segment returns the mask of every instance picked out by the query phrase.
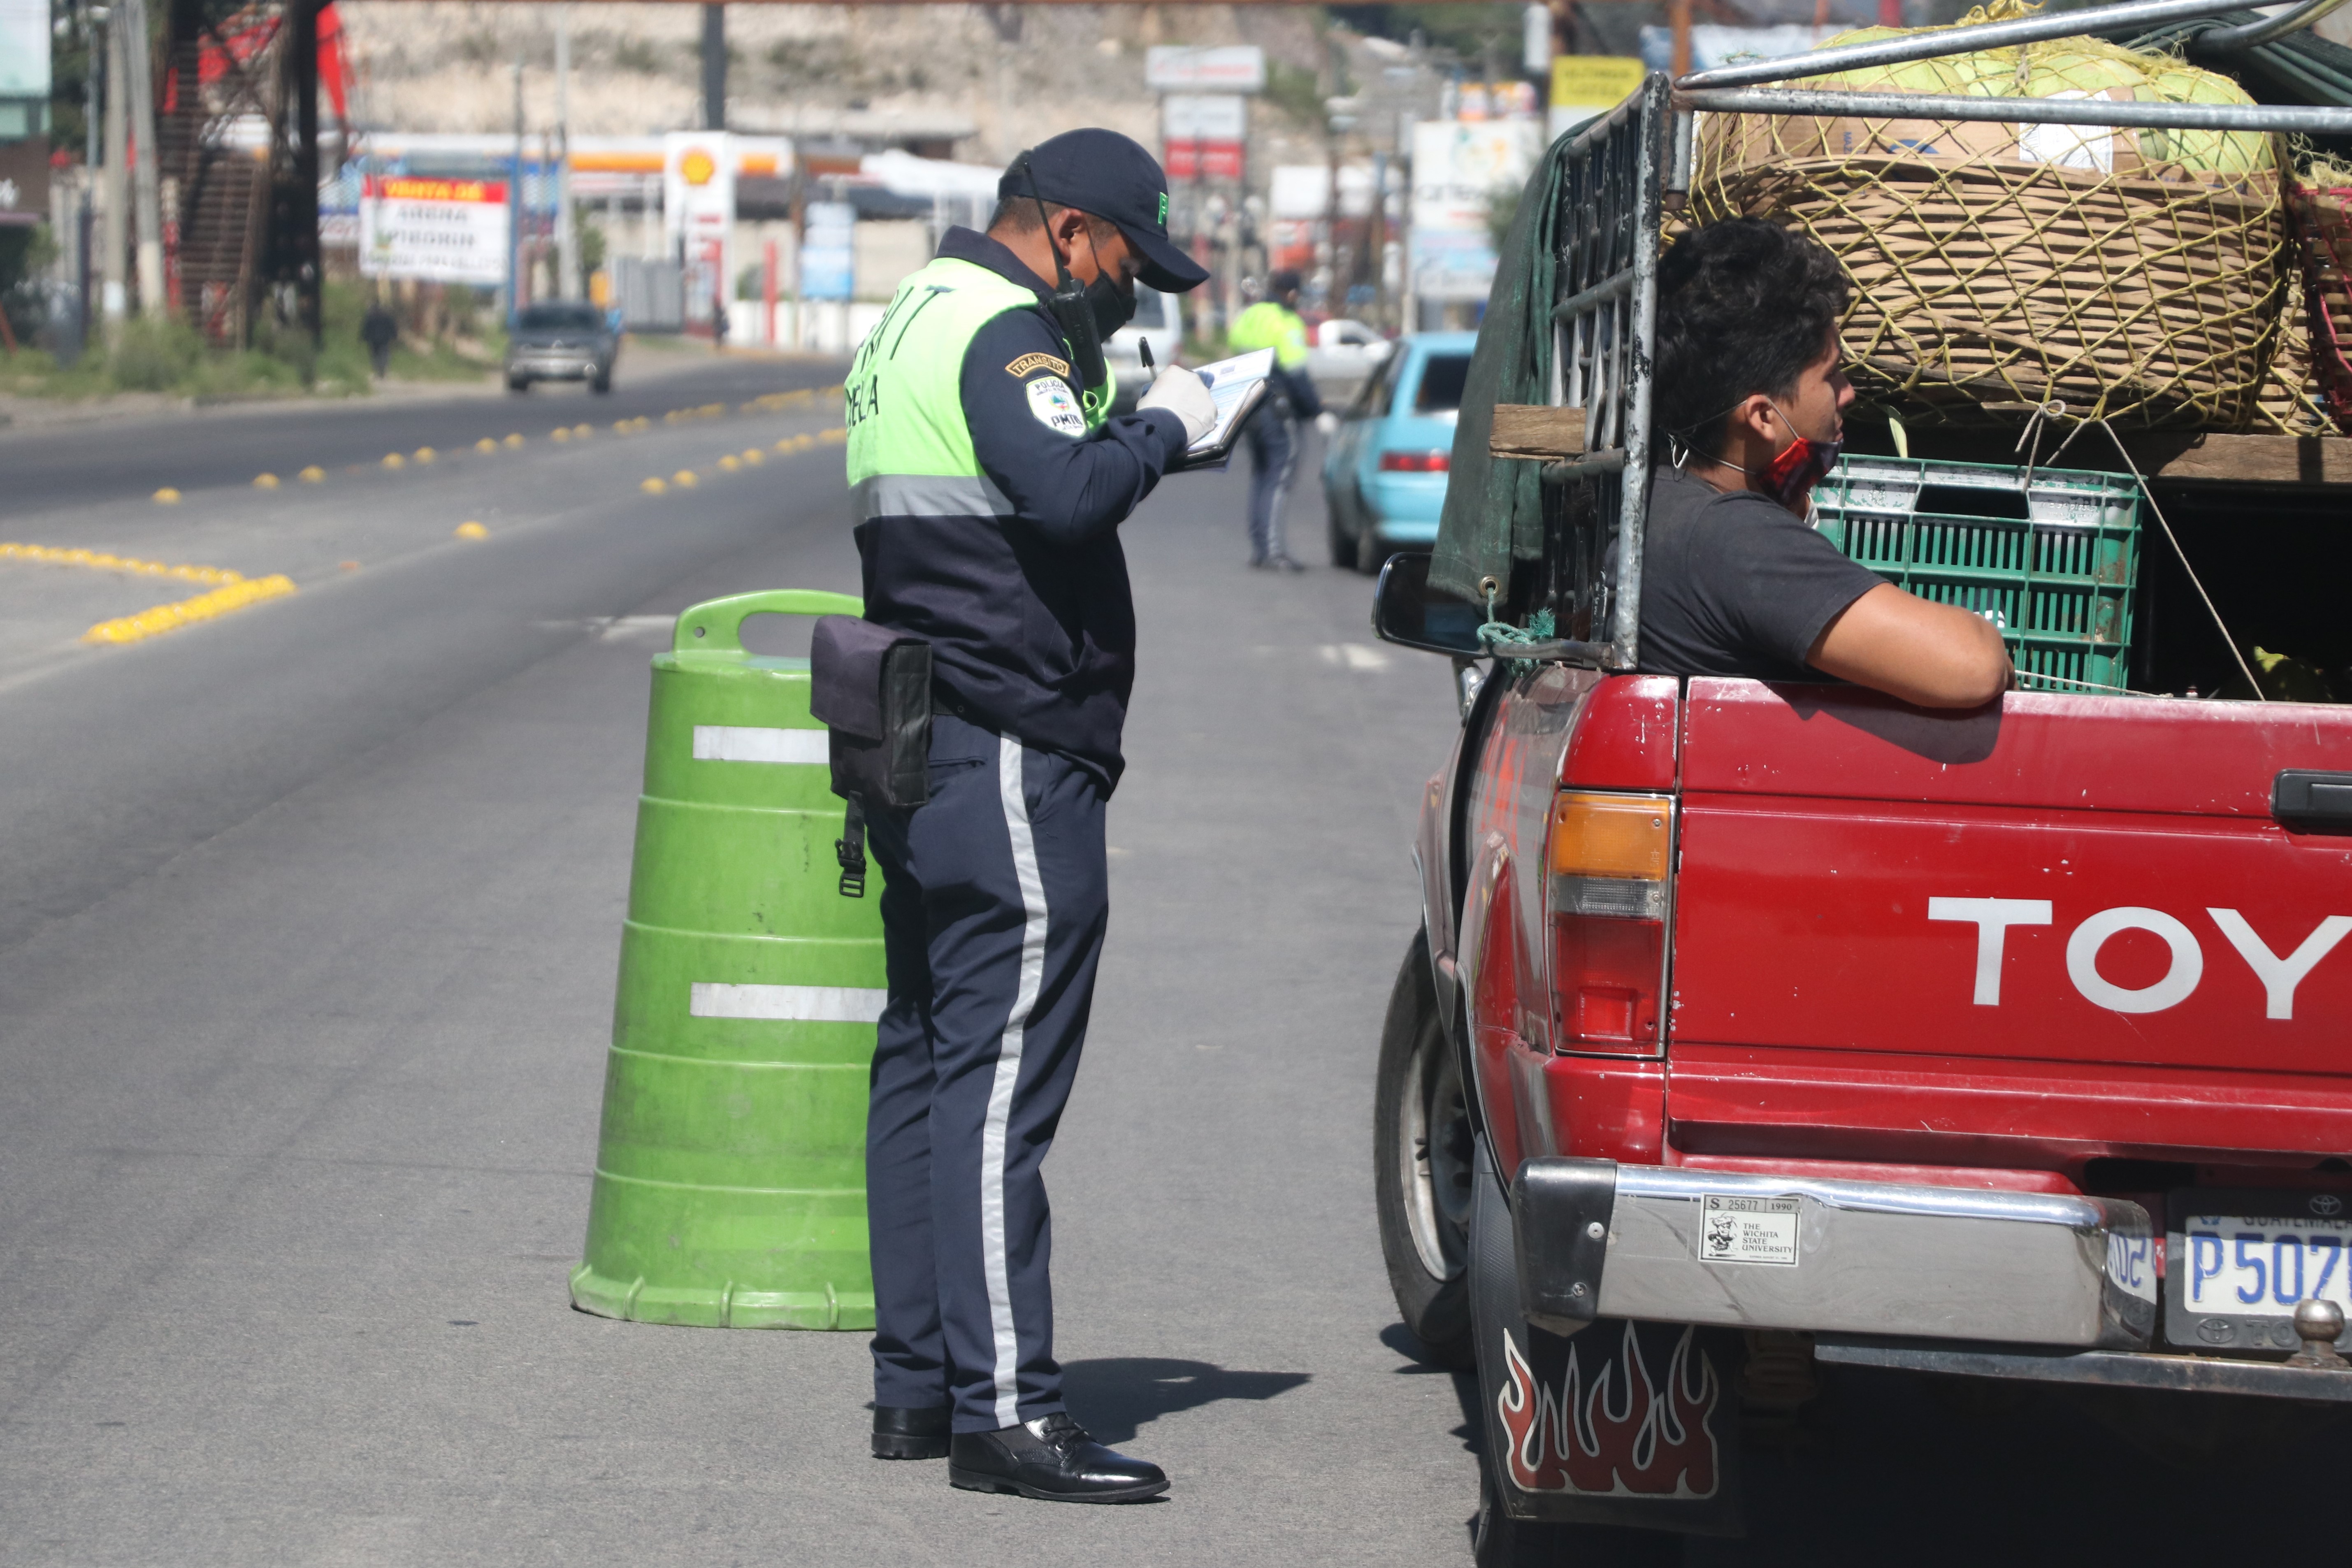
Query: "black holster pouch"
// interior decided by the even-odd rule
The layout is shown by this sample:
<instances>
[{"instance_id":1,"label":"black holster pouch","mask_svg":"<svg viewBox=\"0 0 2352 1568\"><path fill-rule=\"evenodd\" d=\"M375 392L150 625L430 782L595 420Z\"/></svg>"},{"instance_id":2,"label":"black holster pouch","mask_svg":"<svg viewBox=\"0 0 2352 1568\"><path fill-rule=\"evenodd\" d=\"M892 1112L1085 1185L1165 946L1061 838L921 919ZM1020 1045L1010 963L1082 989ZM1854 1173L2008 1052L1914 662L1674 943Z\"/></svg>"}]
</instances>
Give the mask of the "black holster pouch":
<instances>
[{"instance_id":1,"label":"black holster pouch","mask_svg":"<svg viewBox=\"0 0 2352 1568\"><path fill-rule=\"evenodd\" d=\"M844 897L863 897L866 872L865 816L869 810L918 807L928 800L928 757L931 712L931 649L928 643L851 616L828 616L816 620L812 639L812 715L827 725L832 789L846 800L844 836L835 846L841 870L839 891Z\"/></svg>"}]
</instances>

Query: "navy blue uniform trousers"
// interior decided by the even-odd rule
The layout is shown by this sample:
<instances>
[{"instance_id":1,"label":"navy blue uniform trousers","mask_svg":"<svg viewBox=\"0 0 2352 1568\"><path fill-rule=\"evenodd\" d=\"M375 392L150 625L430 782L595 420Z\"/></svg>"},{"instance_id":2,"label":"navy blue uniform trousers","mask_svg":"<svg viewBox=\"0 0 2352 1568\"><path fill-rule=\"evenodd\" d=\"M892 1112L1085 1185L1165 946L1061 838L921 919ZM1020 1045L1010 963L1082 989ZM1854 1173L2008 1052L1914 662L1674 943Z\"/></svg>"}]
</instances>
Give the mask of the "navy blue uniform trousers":
<instances>
[{"instance_id":1,"label":"navy blue uniform trousers","mask_svg":"<svg viewBox=\"0 0 2352 1568\"><path fill-rule=\"evenodd\" d=\"M872 1069L867 1151L868 1210L877 1324L873 1347L877 1405L931 1408L951 1404L955 1432L992 1431L1063 1409L1060 1370L1053 1355L1049 1210L1041 1171L1074 1079L1085 1035L1108 911L1104 784L1081 765L940 712L932 725L929 803L869 818L870 843L881 869L888 992Z\"/></svg>"},{"instance_id":2,"label":"navy blue uniform trousers","mask_svg":"<svg viewBox=\"0 0 2352 1568\"><path fill-rule=\"evenodd\" d=\"M1287 407L1278 404L1262 407L1244 432L1253 463L1247 526L1253 563L1285 555L1284 510L1298 446L1296 422Z\"/></svg>"}]
</instances>

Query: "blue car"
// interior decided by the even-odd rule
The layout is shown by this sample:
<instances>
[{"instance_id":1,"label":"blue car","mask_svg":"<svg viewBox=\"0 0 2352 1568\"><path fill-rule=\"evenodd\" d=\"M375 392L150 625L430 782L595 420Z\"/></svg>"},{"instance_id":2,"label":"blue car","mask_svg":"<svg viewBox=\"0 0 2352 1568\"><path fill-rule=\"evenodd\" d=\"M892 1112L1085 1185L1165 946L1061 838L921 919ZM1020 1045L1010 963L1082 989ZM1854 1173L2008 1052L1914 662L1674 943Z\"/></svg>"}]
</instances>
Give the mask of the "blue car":
<instances>
[{"instance_id":1,"label":"blue car","mask_svg":"<svg viewBox=\"0 0 2352 1568\"><path fill-rule=\"evenodd\" d=\"M1327 448L1323 473L1328 521L1332 564L1376 574L1395 551L1429 545L1437 536L1457 415L1476 334L1469 331L1417 333L1404 338L1366 380Z\"/></svg>"}]
</instances>

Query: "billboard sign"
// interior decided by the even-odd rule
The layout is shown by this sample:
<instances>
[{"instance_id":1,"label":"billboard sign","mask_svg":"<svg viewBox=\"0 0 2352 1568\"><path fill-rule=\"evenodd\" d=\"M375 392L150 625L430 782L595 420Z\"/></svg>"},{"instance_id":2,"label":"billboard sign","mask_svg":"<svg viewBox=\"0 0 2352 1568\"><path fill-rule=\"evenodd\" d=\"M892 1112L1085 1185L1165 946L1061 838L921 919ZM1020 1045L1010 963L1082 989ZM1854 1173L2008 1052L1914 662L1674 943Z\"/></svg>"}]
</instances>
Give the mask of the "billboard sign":
<instances>
[{"instance_id":1,"label":"billboard sign","mask_svg":"<svg viewBox=\"0 0 2352 1568\"><path fill-rule=\"evenodd\" d=\"M1154 46L1146 50L1146 86L1152 89L1166 92L1219 93L1256 93L1264 91L1266 79L1264 49L1255 46L1194 47Z\"/></svg>"},{"instance_id":2,"label":"billboard sign","mask_svg":"<svg viewBox=\"0 0 2352 1568\"><path fill-rule=\"evenodd\" d=\"M855 237L856 208L848 203L811 202L805 206L803 233L799 258L801 297L815 300L848 300L855 294Z\"/></svg>"},{"instance_id":3,"label":"billboard sign","mask_svg":"<svg viewBox=\"0 0 2352 1568\"><path fill-rule=\"evenodd\" d=\"M1540 150L1541 127L1535 121L1517 119L1477 121L1422 121L1414 127L1413 187L1412 195L1412 293L1425 299L1454 301L1484 300L1491 288L1496 263L1486 220L1497 195L1515 191L1526 182Z\"/></svg>"},{"instance_id":4,"label":"billboard sign","mask_svg":"<svg viewBox=\"0 0 2352 1568\"><path fill-rule=\"evenodd\" d=\"M1196 180L1238 181L1242 177L1247 131L1247 99L1238 94L1171 94L1163 100L1164 166L1171 182Z\"/></svg>"},{"instance_id":5,"label":"billboard sign","mask_svg":"<svg viewBox=\"0 0 2352 1568\"><path fill-rule=\"evenodd\" d=\"M508 281L509 188L506 181L452 180L397 175L369 175L364 179L359 208L359 249L362 272L369 277L495 285Z\"/></svg>"},{"instance_id":6,"label":"billboard sign","mask_svg":"<svg viewBox=\"0 0 2352 1568\"><path fill-rule=\"evenodd\" d=\"M32 99L45 105L52 93L51 58L52 46L49 0L0 0L0 99ZM47 129L44 121L19 125L7 134L30 137Z\"/></svg>"}]
</instances>

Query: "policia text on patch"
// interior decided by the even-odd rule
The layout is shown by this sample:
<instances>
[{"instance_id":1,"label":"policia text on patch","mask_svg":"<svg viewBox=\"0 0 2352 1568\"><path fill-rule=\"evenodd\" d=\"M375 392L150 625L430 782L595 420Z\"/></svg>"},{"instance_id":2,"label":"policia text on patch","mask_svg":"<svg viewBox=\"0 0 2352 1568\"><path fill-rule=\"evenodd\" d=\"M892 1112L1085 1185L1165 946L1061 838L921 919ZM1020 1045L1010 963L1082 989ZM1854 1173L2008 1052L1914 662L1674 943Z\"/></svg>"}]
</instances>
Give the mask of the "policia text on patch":
<instances>
[{"instance_id":1,"label":"policia text on patch","mask_svg":"<svg viewBox=\"0 0 2352 1568\"><path fill-rule=\"evenodd\" d=\"M867 1154L868 1215L877 1297L874 1453L886 1458L948 1458L955 1486L1072 1500L1115 1501L1154 1496L1169 1484L1158 1468L1097 1445L1066 1413L1052 1345L1048 1211L1040 1171L1077 1068L1108 913L1104 809L1123 767L1119 741L1133 674L1135 621L1118 526L1216 417L1199 377L1171 367L1129 416L1116 418L1099 341L1130 316L1138 278L1167 292L1195 287L1206 274L1165 237L1165 176L1142 147L1110 132L1084 130L1052 139L1014 161L987 234L950 228L935 259L904 282L846 377L848 471L865 588L865 623L821 627L813 658L817 716L835 723L835 788L853 799L842 850L847 891L860 814L880 868L889 987L872 1073Z\"/></svg>"}]
</instances>

